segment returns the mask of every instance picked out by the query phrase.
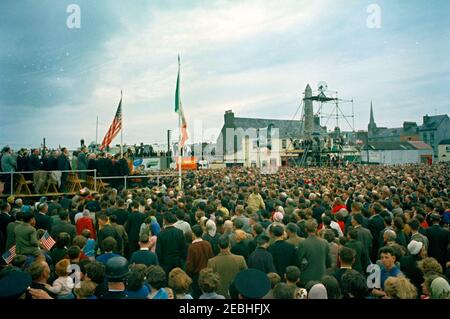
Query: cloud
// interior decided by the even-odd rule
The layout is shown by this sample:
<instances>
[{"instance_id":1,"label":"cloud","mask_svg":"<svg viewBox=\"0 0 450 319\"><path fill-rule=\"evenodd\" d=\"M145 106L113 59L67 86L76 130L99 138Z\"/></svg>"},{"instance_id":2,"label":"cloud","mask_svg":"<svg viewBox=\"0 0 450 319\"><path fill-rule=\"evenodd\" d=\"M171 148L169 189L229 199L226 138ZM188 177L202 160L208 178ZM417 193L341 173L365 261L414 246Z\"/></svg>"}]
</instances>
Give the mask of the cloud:
<instances>
[{"instance_id":1,"label":"cloud","mask_svg":"<svg viewBox=\"0 0 450 319\"><path fill-rule=\"evenodd\" d=\"M374 30L366 28L367 6L371 1L349 1L345 7L330 1L211 1L169 1L159 2L139 1L131 3L99 1L94 4L88 1L80 0L83 28L73 33L64 27L66 2L50 8L51 2L4 5L8 18L2 22L0 50L0 110L2 141L40 142L40 136L51 136L70 147L77 146L81 137L90 140L95 139L95 117L99 116L99 140L103 137L113 117L123 89L124 141L131 143L165 141L166 130L177 128L177 117L174 111L174 94L177 69L176 56L181 53L182 97L186 115L190 125L197 120L203 121L205 127L221 130L224 110L233 109L238 116L291 119L298 107L307 82L314 88L319 81L326 80L331 89L338 90L340 98L354 98L356 129L367 127L370 99L374 101L377 125L399 126L403 120L419 120L428 106L442 113L448 110L449 93L444 89L450 82L448 70L450 65L448 40L450 33L443 19L437 19L448 4L408 6L379 0L383 16L381 29ZM24 132L15 132L11 123L28 128L31 138ZM351 104L341 105L346 113L351 112ZM23 17L12 14L15 10L24 11ZM39 18L32 19L36 11Z\"/></svg>"}]
</instances>

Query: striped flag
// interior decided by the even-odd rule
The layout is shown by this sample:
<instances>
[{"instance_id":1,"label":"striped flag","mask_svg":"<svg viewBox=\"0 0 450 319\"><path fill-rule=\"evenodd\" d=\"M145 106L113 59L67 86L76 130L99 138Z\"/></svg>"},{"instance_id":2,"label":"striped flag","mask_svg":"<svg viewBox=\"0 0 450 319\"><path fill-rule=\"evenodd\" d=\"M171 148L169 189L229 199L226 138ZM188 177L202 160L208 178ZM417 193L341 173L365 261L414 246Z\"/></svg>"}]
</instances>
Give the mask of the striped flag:
<instances>
[{"instance_id":1,"label":"striped flag","mask_svg":"<svg viewBox=\"0 0 450 319\"><path fill-rule=\"evenodd\" d=\"M103 140L101 145L100 150L102 150L108 146L109 146L113 139L115 138L122 128L122 91L121 93L121 98L114 118L112 123Z\"/></svg>"},{"instance_id":2,"label":"striped flag","mask_svg":"<svg viewBox=\"0 0 450 319\"><path fill-rule=\"evenodd\" d=\"M47 251L50 251L51 249L55 244L56 243L54 239L52 238L48 232L47 230L42 237L41 240L42 245L44 246Z\"/></svg>"},{"instance_id":3,"label":"striped flag","mask_svg":"<svg viewBox=\"0 0 450 319\"><path fill-rule=\"evenodd\" d=\"M180 92L180 58L178 55L178 73L176 86L175 99L175 112L176 112L180 115L181 121L181 133L180 150L185 146L186 142L188 139L187 127L187 123L185 118L181 101Z\"/></svg>"},{"instance_id":4,"label":"striped flag","mask_svg":"<svg viewBox=\"0 0 450 319\"><path fill-rule=\"evenodd\" d=\"M16 245L14 245L7 251L3 254L2 253L2 257L6 263L6 264L10 264L13 260L16 255Z\"/></svg>"}]
</instances>

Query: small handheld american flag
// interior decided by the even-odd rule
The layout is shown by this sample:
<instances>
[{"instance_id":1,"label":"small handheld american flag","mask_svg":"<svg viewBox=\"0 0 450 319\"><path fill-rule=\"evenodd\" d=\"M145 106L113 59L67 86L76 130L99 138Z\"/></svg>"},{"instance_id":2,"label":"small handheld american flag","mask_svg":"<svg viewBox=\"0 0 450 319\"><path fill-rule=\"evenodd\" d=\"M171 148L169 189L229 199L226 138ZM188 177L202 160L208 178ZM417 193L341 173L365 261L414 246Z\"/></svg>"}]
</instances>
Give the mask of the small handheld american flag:
<instances>
[{"instance_id":1,"label":"small handheld american flag","mask_svg":"<svg viewBox=\"0 0 450 319\"><path fill-rule=\"evenodd\" d=\"M10 264L13 260L16 255L16 245L14 245L7 251L3 254L2 253L2 257L7 264Z\"/></svg>"},{"instance_id":2,"label":"small handheld american flag","mask_svg":"<svg viewBox=\"0 0 450 319\"><path fill-rule=\"evenodd\" d=\"M52 238L48 232L47 230L42 237L41 239L41 243L42 243L46 250L50 251L51 249L55 244L56 243L54 239Z\"/></svg>"}]
</instances>

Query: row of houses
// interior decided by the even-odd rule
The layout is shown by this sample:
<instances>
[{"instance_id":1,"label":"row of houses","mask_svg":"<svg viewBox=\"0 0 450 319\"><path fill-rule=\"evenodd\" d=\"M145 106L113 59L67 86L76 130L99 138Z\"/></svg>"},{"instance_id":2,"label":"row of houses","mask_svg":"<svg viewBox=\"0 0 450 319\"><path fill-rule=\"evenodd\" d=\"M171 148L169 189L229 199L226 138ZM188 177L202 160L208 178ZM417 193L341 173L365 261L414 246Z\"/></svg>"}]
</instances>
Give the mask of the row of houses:
<instances>
[{"instance_id":1,"label":"row of houses","mask_svg":"<svg viewBox=\"0 0 450 319\"><path fill-rule=\"evenodd\" d=\"M365 163L378 164L431 163L438 161L450 161L450 139L444 139L450 137L450 120L448 115L424 116L424 123L420 126L414 123L405 122L405 129L388 129L376 127L373 117L373 111L371 105L371 115L368 132L335 132L327 133L326 127L321 127L319 117L313 117L317 135L315 144L323 154L329 152L327 156L330 160L336 156L356 160ZM303 122L298 120L287 120L248 118L236 117L230 109L224 113L224 123L215 146L215 157L229 166L236 165L249 167L254 166L263 168L268 167L289 165L291 158L300 158L306 148L300 137L302 133ZM336 145L339 135L344 138L340 140L340 145Z\"/></svg>"}]
</instances>

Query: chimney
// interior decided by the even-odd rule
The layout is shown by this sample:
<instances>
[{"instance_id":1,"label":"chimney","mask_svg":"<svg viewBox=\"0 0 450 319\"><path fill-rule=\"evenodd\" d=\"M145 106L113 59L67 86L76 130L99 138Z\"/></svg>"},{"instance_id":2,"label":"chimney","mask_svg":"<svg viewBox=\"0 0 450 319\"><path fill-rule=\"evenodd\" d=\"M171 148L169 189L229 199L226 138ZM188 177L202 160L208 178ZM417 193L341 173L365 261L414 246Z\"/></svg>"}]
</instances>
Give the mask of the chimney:
<instances>
[{"instance_id":1,"label":"chimney","mask_svg":"<svg viewBox=\"0 0 450 319\"><path fill-rule=\"evenodd\" d=\"M232 110L226 110L224 116L224 122L226 127L233 127L234 125L234 112L233 114Z\"/></svg>"},{"instance_id":2,"label":"chimney","mask_svg":"<svg viewBox=\"0 0 450 319\"><path fill-rule=\"evenodd\" d=\"M417 123L415 122L404 122L403 125L403 129L406 131L411 130L409 129L413 128L417 127Z\"/></svg>"},{"instance_id":3,"label":"chimney","mask_svg":"<svg viewBox=\"0 0 450 319\"><path fill-rule=\"evenodd\" d=\"M427 124L429 121L430 118L427 113L424 117L423 115L423 124L426 125L427 125Z\"/></svg>"}]
</instances>

